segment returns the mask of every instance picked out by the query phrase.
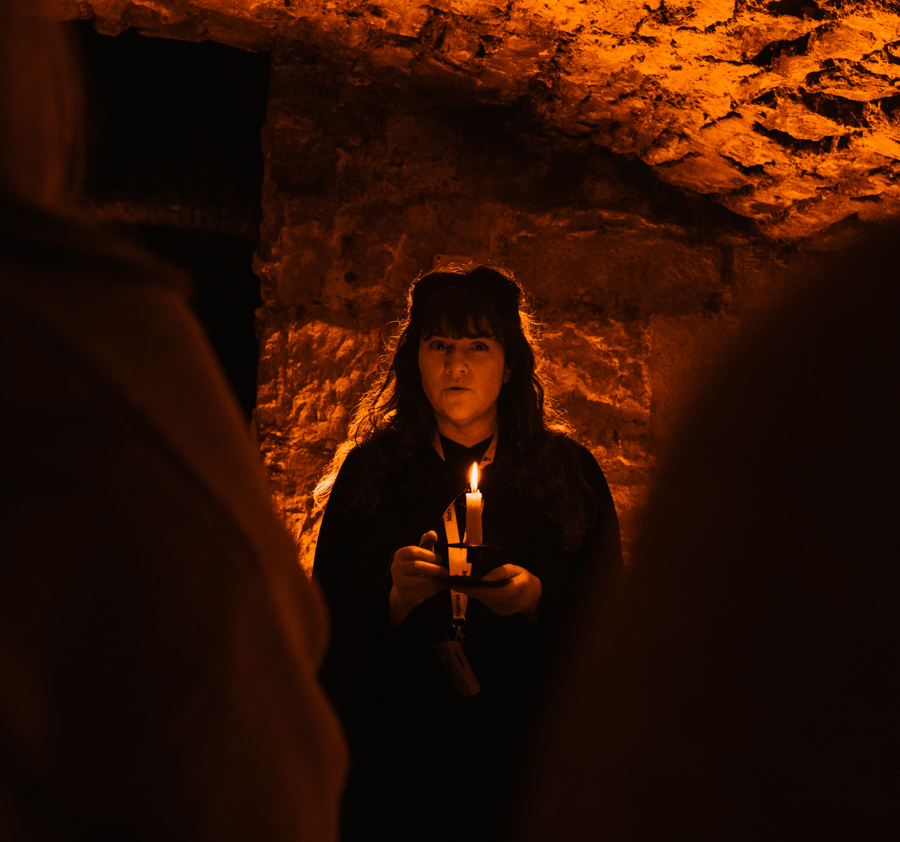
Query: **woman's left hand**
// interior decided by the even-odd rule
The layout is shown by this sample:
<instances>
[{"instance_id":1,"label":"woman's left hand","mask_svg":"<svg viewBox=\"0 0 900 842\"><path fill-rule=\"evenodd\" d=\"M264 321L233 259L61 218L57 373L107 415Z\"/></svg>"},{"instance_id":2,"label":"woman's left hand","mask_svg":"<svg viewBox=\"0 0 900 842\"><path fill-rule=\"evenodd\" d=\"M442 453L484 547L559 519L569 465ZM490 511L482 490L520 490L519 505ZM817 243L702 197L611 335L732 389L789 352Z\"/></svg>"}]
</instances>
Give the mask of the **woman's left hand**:
<instances>
[{"instance_id":1,"label":"woman's left hand","mask_svg":"<svg viewBox=\"0 0 900 842\"><path fill-rule=\"evenodd\" d=\"M520 613L536 625L539 618L539 611L542 588L541 580L524 568L509 563L493 569L481 578L486 581L498 581L507 580L503 586L492 588L484 588L474 587L468 590L465 585L454 585L453 588L479 600L497 614L507 616Z\"/></svg>"}]
</instances>

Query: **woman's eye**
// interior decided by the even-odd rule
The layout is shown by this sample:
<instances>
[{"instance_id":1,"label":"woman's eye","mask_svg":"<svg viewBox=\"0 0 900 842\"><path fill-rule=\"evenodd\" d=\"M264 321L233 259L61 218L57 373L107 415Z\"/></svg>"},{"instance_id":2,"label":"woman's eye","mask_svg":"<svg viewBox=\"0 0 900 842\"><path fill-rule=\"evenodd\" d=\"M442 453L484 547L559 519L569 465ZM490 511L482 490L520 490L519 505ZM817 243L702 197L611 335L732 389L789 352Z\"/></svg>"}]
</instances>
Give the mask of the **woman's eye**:
<instances>
[{"instance_id":1,"label":"woman's eye","mask_svg":"<svg viewBox=\"0 0 900 842\"><path fill-rule=\"evenodd\" d=\"M475 343L472 348L477 351L484 351L489 350L489 347L484 343Z\"/></svg>"},{"instance_id":2,"label":"woman's eye","mask_svg":"<svg viewBox=\"0 0 900 842\"><path fill-rule=\"evenodd\" d=\"M445 346L444 342L435 341L430 344L431 349L436 351L440 351L444 350Z\"/></svg>"}]
</instances>

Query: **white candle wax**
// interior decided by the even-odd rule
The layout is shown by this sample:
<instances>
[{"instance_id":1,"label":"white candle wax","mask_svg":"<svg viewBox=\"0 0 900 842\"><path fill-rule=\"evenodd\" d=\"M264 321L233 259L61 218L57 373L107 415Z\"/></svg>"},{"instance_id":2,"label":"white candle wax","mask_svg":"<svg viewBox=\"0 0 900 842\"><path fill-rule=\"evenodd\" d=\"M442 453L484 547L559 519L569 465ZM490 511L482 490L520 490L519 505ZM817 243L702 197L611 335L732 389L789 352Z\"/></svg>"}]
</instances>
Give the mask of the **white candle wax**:
<instances>
[{"instance_id":1,"label":"white candle wax","mask_svg":"<svg viewBox=\"0 0 900 842\"><path fill-rule=\"evenodd\" d=\"M470 491L466 493L466 542L470 544L479 544L483 543L482 525L483 499L482 495L478 488L479 477L477 464L473 464L470 474Z\"/></svg>"}]
</instances>

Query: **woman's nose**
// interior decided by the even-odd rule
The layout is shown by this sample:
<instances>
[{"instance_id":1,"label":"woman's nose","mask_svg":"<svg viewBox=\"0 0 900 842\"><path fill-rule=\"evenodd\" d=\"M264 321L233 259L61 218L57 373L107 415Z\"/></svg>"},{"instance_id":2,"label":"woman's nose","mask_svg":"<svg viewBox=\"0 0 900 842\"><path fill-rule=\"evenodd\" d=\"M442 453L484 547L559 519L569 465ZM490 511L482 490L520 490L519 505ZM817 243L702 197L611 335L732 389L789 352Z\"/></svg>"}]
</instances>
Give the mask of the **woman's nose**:
<instances>
[{"instance_id":1,"label":"woman's nose","mask_svg":"<svg viewBox=\"0 0 900 842\"><path fill-rule=\"evenodd\" d=\"M455 348L447 349L445 356L445 369L452 374L464 373L467 369L467 361L464 354Z\"/></svg>"}]
</instances>

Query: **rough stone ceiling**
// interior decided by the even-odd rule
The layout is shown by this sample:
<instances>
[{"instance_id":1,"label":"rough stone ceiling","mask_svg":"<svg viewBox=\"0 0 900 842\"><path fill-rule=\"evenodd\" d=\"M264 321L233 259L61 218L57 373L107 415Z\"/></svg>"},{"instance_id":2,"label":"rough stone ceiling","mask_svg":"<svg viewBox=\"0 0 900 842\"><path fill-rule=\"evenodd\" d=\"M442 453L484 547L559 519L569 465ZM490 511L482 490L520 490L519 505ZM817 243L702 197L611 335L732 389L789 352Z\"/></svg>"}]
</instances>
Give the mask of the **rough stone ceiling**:
<instances>
[{"instance_id":1,"label":"rough stone ceiling","mask_svg":"<svg viewBox=\"0 0 900 842\"><path fill-rule=\"evenodd\" d=\"M709 196L736 213L754 219L766 236L789 241L803 239L847 219L877 220L900 213L900 3L887 0L596 0L431 0L378 0L62 0L68 17L93 18L98 31L113 35L133 25L147 34L195 40L211 39L243 48L272 50L276 56L317 57L344 68L360 83L379 82L471 104L516 105L529 111L544 134L594 143L649 164L663 181Z\"/></svg>"}]
</instances>

